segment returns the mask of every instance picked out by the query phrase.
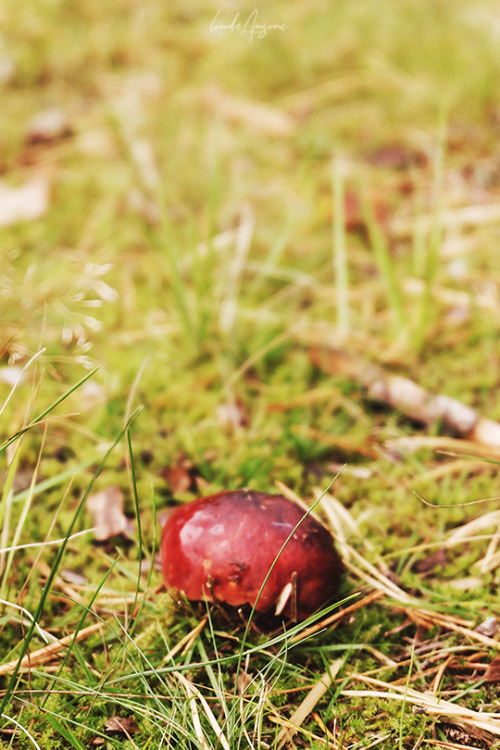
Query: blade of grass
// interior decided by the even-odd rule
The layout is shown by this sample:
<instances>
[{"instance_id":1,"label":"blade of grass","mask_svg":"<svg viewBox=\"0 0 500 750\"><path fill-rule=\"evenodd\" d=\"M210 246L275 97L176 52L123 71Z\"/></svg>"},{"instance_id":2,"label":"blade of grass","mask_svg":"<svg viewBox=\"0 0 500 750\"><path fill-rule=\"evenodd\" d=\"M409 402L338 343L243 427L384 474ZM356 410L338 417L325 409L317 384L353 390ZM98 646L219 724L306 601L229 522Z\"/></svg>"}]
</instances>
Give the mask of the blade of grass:
<instances>
[{"instance_id":1,"label":"blade of grass","mask_svg":"<svg viewBox=\"0 0 500 750\"><path fill-rule=\"evenodd\" d=\"M332 240L333 246L333 255L335 278L335 296L337 307L337 327L340 333L346 333L350 327L350 314L348 298L348 287L349 283L348 276L346 245L345 214L344 201L345 197L344 186L344 164L342 155L337 153L333 159L332 166L333 212Z\"/></svg>"},{"instance_id":2,"label":"blade of grass","mask_svg":"<svg viewBox=\"0 0 500 750\"><path fill-rule=\"evenodd\" d=\"M396 264L391 256L388 244L370 201L366 195L365 189L361 185L360 192L364 220L368 229L369 236L377 264L381 275L386 287L389 305L394 315L395 327L400 330L406 326L406 318L403 305L400 285L396 271Z\"/></svg>"},{"instance_id":3,"label":"blade of grass","mask_svg":"<svg viewBox=\"0 0 500 750\"><path fill-rule=\"evenodd\" d=\"M0 446L0 455L13 443L28 431L41 422L60 404L95 374L100 368L96 367L88 373L44 410L27 425L13 435Z\"/></svg>"},{"instance_id":4,"label":"blade of grass","mask_svg":"<svg viewBox=\"0 0 500 750\"><path fill-rule=\"evenodd\" d=\"M421 295L414 341L415 350L419 352L423 346L431 318L432 302L432 290L438 269L440 252L443 232L442 218L444 197L443 190L444 165L447 141L447 130L444 112L441 116L437 148L433 166L433 184L432 188L433 204L432 222L430 232L424 247L420 248L421 258L420 265L423 271L424 288Z\"/></svg>"},{"instance_id":5,"label":"blade of grass","mask_svg":"<svg viewBox=\"0 0 500 750\"><path fill-rule=\"evenodd\" d=\"M6 590L9 584L9 575L17 546L27 519L33 499L33 491L40 468L41 459L45 442L46 430L44 430L41 445L39 450L35 468L32 475L29 491L27 495L15 530L11 542L11 547L14 547L7 554L5 562L0 568L2 575L0 590L0 599L6 599ZM8 500L10 505L12 501L12 494L10 491ZM16 451L17 463L20 451Z\"/></svg>"},{"instance_id":6,"label":"blade of grass","mask_svg":"<svg viewBox=\"0 0 500 750\"><path fill-rule=\"evenodd\" d=\"M5 694L0 704L0 713L2 713L10 698L10 690L12 690L17 680L18 671L23 659L27 653L31 640L43 612L46 600L50 591L52 582L58 570L65 551L68 540L72 533L77 520L97 479L101 473L109 457L116 446L123 438L129 428L133 423L142 409L138 408L131 416L124 428L120 431L98 466L91 480L76 509L68 528L65 540L59 549L51 569L51 573L45 585L42 589L39 603L34 616L33 621L28 630L25 637L19 658L18 664L11 677Z\"/></svg>"},{"instance_id":7,"label":"blade of grass","mask_svg":"<svg viewBox=\"0 0 500 750\"><path fill-rule=\"evenodd\" d=\"M37 743L34 738L31 734L22 724L12 717L2 713L1 716L8 721L13 723L16 726L26 735L33 745L37 750L41 750L40 746Z\"/></svg>"}]
</instances>

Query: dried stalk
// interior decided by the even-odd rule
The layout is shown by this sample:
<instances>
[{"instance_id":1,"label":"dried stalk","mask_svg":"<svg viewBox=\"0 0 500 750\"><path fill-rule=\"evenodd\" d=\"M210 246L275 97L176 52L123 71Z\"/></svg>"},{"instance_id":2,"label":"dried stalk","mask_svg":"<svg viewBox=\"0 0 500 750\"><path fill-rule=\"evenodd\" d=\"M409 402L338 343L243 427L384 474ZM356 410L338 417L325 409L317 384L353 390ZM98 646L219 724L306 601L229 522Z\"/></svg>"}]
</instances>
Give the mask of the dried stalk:
<instances>
[{"instance_id":1,"label":"dried stalk","mask_svg":"<svg viewBox=\"0 0 500 750\"><path fill-rule=\"evenodd\" d=\"M51 660L62 650L74 642L78 642L98 631L104 626L104 623L97 623L81 630L77 633L70 634L38 650L28 654L24 657L19 665L20 669L29 669ZM19 659L15 659L0 666L0 676L6 674L12 673L17 667Z\"/></svg>"},{"instance_id":2,"label":"dried stalk","mask_svg":"<svg viewBox=\"0 0 500 750\"><path fill-rule=\"evenodd\" d=\"M313 363L328 373L346 375L362 385L366 390L369 398L396 408L411 418L429 425L439 424L458 435L467 439L500 449L500 424L492 420L483 417L474 410L457 400L442 394L432 394L410 379L389 373L379 366L368 362L344 350L324 349L318 346L310 348L310 355Z\"/></svg>"}]
</instances>

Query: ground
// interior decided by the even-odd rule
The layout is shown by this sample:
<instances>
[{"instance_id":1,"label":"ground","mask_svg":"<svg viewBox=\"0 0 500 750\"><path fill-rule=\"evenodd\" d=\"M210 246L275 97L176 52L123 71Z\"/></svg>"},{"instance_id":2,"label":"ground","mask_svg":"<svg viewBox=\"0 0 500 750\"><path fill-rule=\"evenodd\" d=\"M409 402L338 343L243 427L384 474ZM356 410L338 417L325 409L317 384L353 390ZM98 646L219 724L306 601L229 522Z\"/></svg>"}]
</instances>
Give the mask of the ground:
<instances>
[{"instance_id":1,"label":"ground","mask_svg":"<svg viewBox=\"0 0 500 750\"><path fill-rule=\"evenodd\" d=\"M0 70L2 125L0 132L0 462L0 747L281 748L488 748L498 746L498 521L499 401L500 59L496 5L490 0L327 1L254 3L147 0L32 0L1 7ZM307 622L283 626L204 604L189 605L163 590L157 555L162 523L169 508L198 496L241 487L299 497L331 529L346 566L337 603ZM469 408L477 429L463 428L461 405ZM440 412L441 396L452 398L450 419Z\"/></svg>"}]
</instances>

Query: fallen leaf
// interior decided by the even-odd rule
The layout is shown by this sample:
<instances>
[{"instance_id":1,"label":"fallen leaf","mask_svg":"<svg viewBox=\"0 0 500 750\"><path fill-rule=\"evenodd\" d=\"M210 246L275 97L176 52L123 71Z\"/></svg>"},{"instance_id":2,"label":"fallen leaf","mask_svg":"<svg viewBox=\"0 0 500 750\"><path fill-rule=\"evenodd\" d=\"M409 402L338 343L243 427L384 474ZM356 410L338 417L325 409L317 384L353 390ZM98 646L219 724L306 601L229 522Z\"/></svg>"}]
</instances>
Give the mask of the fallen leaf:
<instances>
[{"instance_id":1,"label":"fallen leaf","mask_svg":"<svg viewBox=\"0 0 500 750\"><path fill-rule=\"evenodd\" d=\"M172 493L176 494L188 492L192 486L192 477L191 473L192 465L187 466L182 463L175 466L170 466L165 468L162 473L169 486Z\"/></svg>"},{"instance_id":2,"label":"fallen leaf","mask_svg":"<svg viewBox=\"0 0 500 750\"><path fill-rule=\"evenodd\" d=\"M244 695L248 688L252 682L253 677L242 668L238 675L237 680L237 689L239 695Z\"/></svg>"},{"instance_id":3,"label":"fallen leaf","mask_svg":"<svg viewBox=\"0 0 500 750\"><path fill-rule=\"evenodd\" d=\"M412 568L413 571L425 577L431 575L437 566L444 567L447 565L448 561L447 555L445 549L439 549L434 552L427 555L423 558L415 562Z\"/></svg>"},{"instance_id":4,"label":"fallen leaf","mask_svg":"<svg viewBox=\"0 0 500 750\"><path fill-rule=\"evenodd\" d=\"M87 501L87 506L93 517L93 522L95 538L99 541L103 541L119 534L126 534L129 528L129 522L123 512L124 497L122 492L118 486L111 486L101 491L90 495Z\"/></svg>"},{"instance_id":5,"label":"fallen leaf","mask_svg":"<svg viewBox=\"0 0 500 750\"><path fill-rule=\"evenodd\" d=\"M139 731L138 725L134 718L124 718L116 716L108 718L103 724L108 732L117 732L129 735L136 733Z\"/></svg>"},{"instance_id":6,"label":"fallen leaf","mask_svg":"<svg viewBox=\"0 0 500 750\"><path fill-rule=\"evenodd\" d=\"M40 175L32 178L17 188L13 188L9 186L4 182L0 182L0 226L6 226L21 221L27 221L37 219L45 213L48 207L49 199L49 182L47 177Z\"/></svg>"},{"instance_id":7,"label":"fallen leaf","mask_svg":"<svg viewBox=\"0 0 500 750\"><path fill-rule=\"evenodd\" d=\"M498 621L495 616L490 616L479 625L475 628L475 632L477 632L488 637L494 637L498 633L500 629L500 625Z\"/></svg>"}]
</instances>

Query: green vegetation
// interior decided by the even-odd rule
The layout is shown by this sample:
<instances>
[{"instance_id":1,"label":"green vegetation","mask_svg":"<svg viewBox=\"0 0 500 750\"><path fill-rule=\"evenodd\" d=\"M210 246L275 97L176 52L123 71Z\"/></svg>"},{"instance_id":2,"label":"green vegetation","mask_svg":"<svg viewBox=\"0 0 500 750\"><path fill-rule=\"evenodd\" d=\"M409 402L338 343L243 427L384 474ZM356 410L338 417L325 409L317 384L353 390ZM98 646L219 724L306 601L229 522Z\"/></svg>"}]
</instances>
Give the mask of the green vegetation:
<instances>
[{"instance_id":1,"label":"green vegetation","mask_svg":"<svg viewBox=\"0 0 500 750\"><path fill-rule=\"evenodd\" d=\"M500 748L497 646L494 629L474 630L498 610L498 447L450 441L416 443L415 437L441 436L440 424L425 426L397 410L371 400L358 380L314 361L309 347L337 348L411 379L430 392L449 396L500 422L498 390L500 187L498 13L492 0L318 1L278 0L256 11L253 3L165 0L29 0L0 8L0 316L0 748L324 748ZM342 470L319 507L348 564L338 603L311 621L268 633L261 619L254 626L218 607L188 606L161 590L157 558L161 513L173 505L222 488L282 491L282 484L311 504ZM97 542L87 498L117 487L130 525L126 533ZM64 116L62 128L28 125L36 114L51 109ZM260 37L254 24L277 25ZM28 214L41 201L38 217Z\"/></svg>"}]
</instances>

